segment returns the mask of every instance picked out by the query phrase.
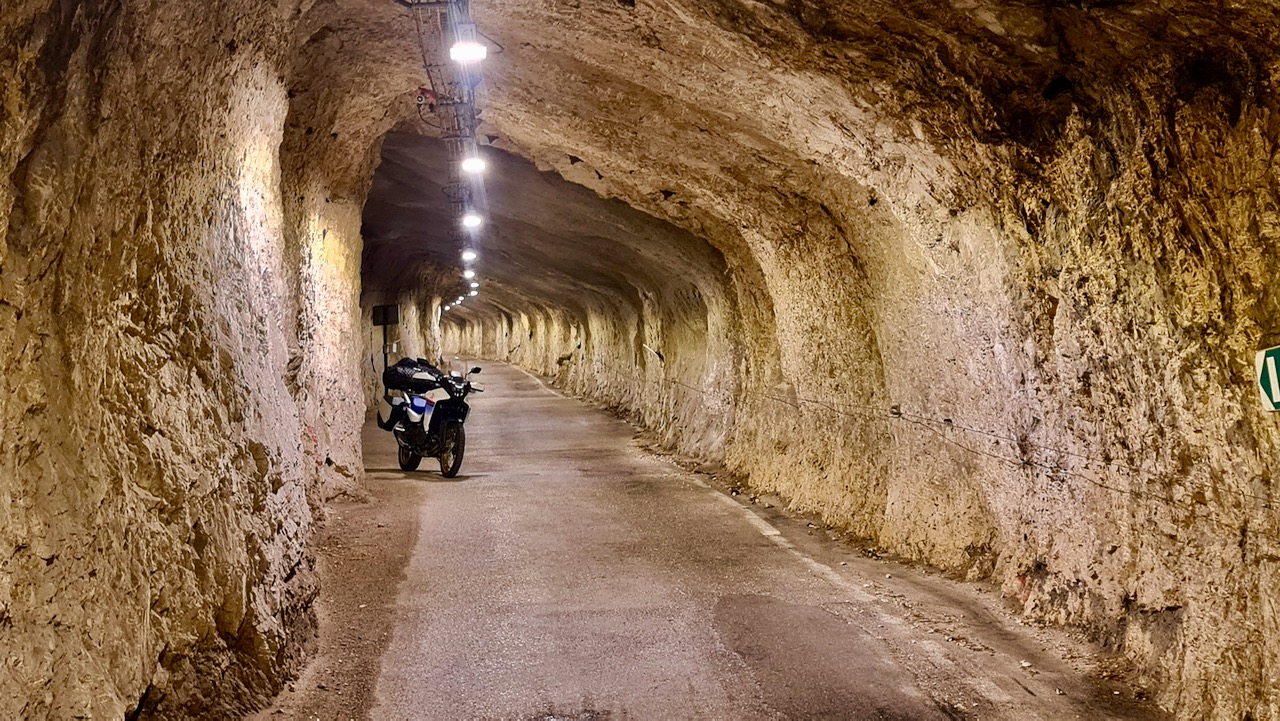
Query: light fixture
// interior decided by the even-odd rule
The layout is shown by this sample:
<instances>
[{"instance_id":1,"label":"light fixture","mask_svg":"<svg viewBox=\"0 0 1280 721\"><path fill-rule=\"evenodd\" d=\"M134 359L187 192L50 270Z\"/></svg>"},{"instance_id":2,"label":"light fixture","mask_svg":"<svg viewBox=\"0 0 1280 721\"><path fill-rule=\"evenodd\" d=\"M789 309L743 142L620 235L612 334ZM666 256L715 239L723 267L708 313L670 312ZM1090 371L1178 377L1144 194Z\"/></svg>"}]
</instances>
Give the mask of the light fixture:
<instances>
[{"instance_id":1,"label":"light fixture","mask_svg":"<svg viewBox=\"0 0 1280 721\"><path fill-rule=\"evenodd\" d=\"M463 273L463 277L467 279L471 279L475 277L475 271L470 269L466 269Z\"/></svg>"},{"instance_id":2,"label":"light fixture","mask_svg":"<svg viewBox=\"0 0 1280 721\"><path fill-rule=\"evenodd\" d=\"M448 311L450 310L452 306L450 305L445 305L443 308L444 311Z\"/></svg>"},{"instance_id":3,"label":"light fixture","mask_svg":"<svg viewBox=\"0 0 1280 721\"><path fill-rule=\"evenodd\" d=\"M461 256L464 261L474 261L477 257L477 253L473 250L468 249L463 251Z\"/></svg>"},{"instance_id":4,"label":"light fixture","mask_svg":"<svg viewBox=\"0 0 1280 721\"><path fill-rule=\"evenodd\" d=\"M473 212L469 212L464 215L461 222L464 227L469 228L477 228L483 223L482 218L477 214Z\"/></svg>"},{"instance_id":5,"label":"light fixture","mask_svg":"<svg viewBox=\"0 0 1280 721\"><path fill-rule=\"evenodd\" d=\"M471 296L477 296L478 294L478 290L471 290L469 294Z\"/></svg>"},{"instance_id":6,"label":"light fixture","mask_svg":"<svg viewBox=\"0 0 1280 721\"><path fill-rule=\"evenodd\" d=\"M477 282L473 282L469 284L471 288L477 288L479 287L479 283Z\"/></svg>"},{"instance_id":7,"label":"light fixture","mask_svg":"<svg viewBox=\"0 0 1280 721\"><path fill-rule=\"evenodd\" d=\"M483 172L486 167L486 162L481 158L477 156L470 156L461 161L461 169L465 172L475 174Z\"/></svg>"},{"instance_id":8,"label":"light fixture","mask_svg":"<svg viewBox=\"0 0 1280 721\"><path fill-rule=\"evenodd\" d=\"M450 58L455 61L461 63L468 63L482 60L487 57L487 46L472 40L465 40L455 43L450 49Z\"/></svg>"}]
</instances>

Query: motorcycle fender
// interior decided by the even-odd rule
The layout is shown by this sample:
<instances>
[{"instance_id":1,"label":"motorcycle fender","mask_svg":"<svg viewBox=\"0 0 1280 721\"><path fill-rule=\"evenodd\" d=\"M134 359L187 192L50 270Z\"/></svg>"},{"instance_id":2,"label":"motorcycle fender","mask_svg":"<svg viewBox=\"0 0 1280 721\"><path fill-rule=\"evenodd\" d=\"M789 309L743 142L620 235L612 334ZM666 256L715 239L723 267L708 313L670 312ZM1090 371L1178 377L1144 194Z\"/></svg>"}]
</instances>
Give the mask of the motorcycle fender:
<instances>
[{"instance_id":1,"label":"motorcycle fender","mask_svg":"<svg viewBox=\"0 0 1280 721\"><path fill-rule=\"evenodd\" d=\"M454 422L463 423L469 412L469 408L465 402L449 400L437 403L431 417L429 431L432 437L438 438L445 422Z\"/></svg>"}]
</instances>

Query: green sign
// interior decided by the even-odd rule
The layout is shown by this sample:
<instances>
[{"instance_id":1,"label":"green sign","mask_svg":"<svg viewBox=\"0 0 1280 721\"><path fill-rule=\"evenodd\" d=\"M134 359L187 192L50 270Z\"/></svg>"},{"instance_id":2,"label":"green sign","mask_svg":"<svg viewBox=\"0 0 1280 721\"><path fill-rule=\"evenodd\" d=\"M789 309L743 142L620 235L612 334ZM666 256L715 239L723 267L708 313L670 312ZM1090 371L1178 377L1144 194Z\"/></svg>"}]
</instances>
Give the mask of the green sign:
<instances>
[{"instance_id":1,"label":"green sign","mask_svg":"<svg viewBox=\"0 0 1280 721\"><path fill-rule=\"evenodd\" d=\"M1255 364L1257 380L1264 409L1268 411L1280 411L1280 375L1277 371L1280 366L1280 347L1274 347L1257 352Z\"/></svg>"}]
</instances>

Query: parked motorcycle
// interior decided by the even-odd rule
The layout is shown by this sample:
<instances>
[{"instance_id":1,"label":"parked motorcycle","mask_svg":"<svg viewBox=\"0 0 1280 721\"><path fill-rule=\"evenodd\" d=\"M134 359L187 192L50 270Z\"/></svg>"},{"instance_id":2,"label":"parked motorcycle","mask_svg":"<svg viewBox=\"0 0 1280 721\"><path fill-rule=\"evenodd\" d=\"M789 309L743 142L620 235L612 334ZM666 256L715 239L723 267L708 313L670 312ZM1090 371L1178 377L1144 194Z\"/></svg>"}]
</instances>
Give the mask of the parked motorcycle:
<instances>
[{"instance_id":1,"label":"parked motorcycle","mask_svg":"<svg viewBox=\"0 0 1280 721\"><path fill-rule=\"evenodd\" d=\"M389 416L385 421L379 411L377 421L380 428L394 433L398 446L398 464L403 471L415 471L424 456L438 459L442 475L447 478L455 477L460 470L465 450L465 436L464 423L469 413L469 406L465 400L470 393L483 391L470 383L470 376L481 372L481 367L474 367L465 375L456 371L446 374L423 359L403 359L383 372L383 380L386 391L384 398L392 407Z\"/></svg>"}]
</instances>

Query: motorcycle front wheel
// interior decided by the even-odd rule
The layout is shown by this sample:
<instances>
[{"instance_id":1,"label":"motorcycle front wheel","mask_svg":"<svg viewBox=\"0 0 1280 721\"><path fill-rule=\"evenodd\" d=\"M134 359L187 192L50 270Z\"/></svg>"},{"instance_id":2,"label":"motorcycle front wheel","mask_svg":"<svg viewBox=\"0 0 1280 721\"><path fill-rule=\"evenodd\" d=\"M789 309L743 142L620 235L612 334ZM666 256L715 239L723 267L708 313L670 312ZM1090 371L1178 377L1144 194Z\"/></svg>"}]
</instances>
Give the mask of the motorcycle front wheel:
<instances>
[{"instance_id":1,"label":"motorcycle front wheel","mask_svg":"<svg viewBox=\"0 0 1280 721\"><path fill-rule=\"evenodd\" d=\"M400 468L404 471L413 471L418 468L422 458L420 455L413 453L403 446L400 446L398 450L398 461Z\"/></svg>"},{"instance_id":2,"label":"motorcycle front wheel","mask_svg":"<svg viewBox=\"0 0 1280 721\"><path fill-rule=\"evenodd\" d=\"M443 449L439 457L440 467L442 475L447 478L454 478L458 473L462 464L465 448L465 432L461 423L450 423L444 428Z\"/></svg>"}]
</instances>

